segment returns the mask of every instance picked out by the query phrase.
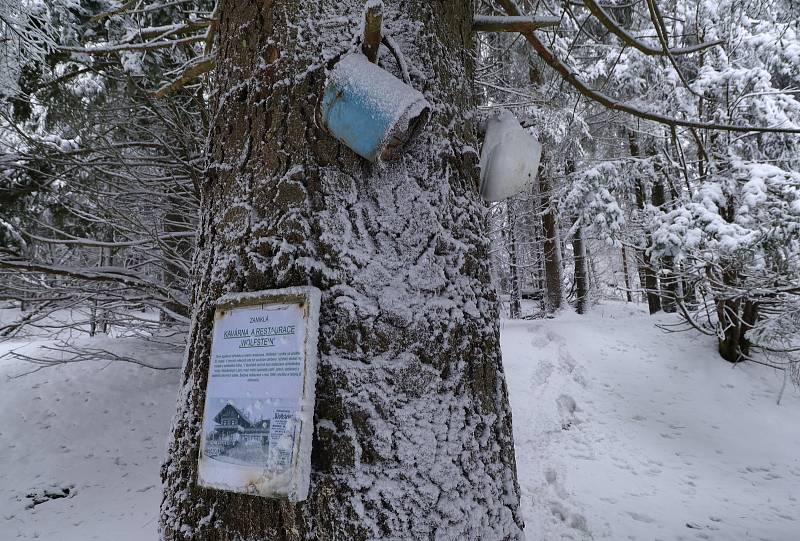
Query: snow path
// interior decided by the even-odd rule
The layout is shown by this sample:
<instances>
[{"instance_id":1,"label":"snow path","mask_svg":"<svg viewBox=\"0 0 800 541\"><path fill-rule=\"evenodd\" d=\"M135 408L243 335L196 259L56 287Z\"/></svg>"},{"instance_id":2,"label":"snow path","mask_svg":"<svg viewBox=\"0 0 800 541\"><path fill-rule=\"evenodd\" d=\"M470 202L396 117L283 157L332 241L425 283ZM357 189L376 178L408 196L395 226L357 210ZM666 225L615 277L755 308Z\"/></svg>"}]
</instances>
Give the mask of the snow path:
<instances>
[{"instance_id":1,"label":"snow path","mask_svg":"<svg viewBox=\"0 0 800 541\"><path fill-rule=\"evenodd\" d=\"M774 405L781 380L768 369L752 366L731 367L719 359L708 339L691 334L668 335L653 326L654 320L637 308L622 304L605 304L585 316L565 313L553 320L503 321L501 337L513 412L519 474L528 541L575 539L648 540L739 540L800 541L800 393L788 387L781 407ZM124 364L82 363L49 368L17 379L7 378L33 368L28 364L0 358L0 409L6 416L0 428L0 539L149 541L156 539L156 522L161 495L159 471L176 396L178 371L160 372ZM175 365L180 360L145 343L116 341L115 351L135 349L152 361ZM0 356L12 347L32 348L45 342L22 339L0 344ZM110 339L92 339L92 346L112 348ZM669 315L654 319L669 322Z\"/></svg>"},{"instance_id":2,"label":"snow path","mask_svg":"<svg viewBox=\"0 0 800 541\"><path fill-rule=\"evenodd\" d=\"M710 340L693 333L667 334L653 326L653 320L637 308L621 304L605 304L584 317L566 313L553 320L503 321L501 337L514 417L517 459L528 539L746 540L800 541L800 394L789 387L780 407L775 404L781 380L772 370L749 365L734 368L719 359ZM666 323L672 318L662 315L655 319Z\"/></svg>"}]
</instances>

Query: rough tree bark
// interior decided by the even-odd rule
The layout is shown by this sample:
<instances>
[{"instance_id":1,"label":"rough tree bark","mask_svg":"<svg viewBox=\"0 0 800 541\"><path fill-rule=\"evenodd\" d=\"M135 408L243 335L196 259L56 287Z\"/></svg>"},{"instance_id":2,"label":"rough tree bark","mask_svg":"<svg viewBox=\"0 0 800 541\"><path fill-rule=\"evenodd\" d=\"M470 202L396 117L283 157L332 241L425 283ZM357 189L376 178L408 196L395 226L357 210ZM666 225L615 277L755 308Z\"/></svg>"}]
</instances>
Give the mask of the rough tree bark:
<instances>
[{"instance_id":1,"label":"rough tree bark","mask_svg":"<svg viewBox=\"0 0 800 541\"><path fill-rule=\"evenodd\" d=\"M466 113L473 108L472 4L465 0L433 3L417 0L387 4L383 25L406 54L413 83L435 107L432 120L401 157L391 163L371 165L353 154L324 131L318 110L327 68L352 45L360 27L363 3L349 0L295 1L244 0L219 4L217 70L213 75L208 175L203 185L191 332L167 459L161 471L165 487L159 523L163 538L216 540L517 539L522 538L510 412L500 354L495 295L489 283L487 244L477 188L476 137ZM320 354L310 495L299 504L199 488L195 483L202 407L208 367L214 303L223 293L310 284L323 289L319 346ZM394 59L383 50L381 62L398 74Z\"/></svg>"}]
</instances>

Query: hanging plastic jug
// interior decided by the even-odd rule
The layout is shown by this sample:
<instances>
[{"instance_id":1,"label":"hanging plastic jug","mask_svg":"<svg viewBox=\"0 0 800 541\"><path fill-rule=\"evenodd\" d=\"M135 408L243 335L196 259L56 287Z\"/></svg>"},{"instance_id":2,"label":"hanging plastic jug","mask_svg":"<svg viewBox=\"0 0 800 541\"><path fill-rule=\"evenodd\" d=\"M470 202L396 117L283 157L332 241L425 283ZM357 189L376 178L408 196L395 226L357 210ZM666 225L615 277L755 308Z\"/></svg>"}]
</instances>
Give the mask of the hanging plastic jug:
<instances>
[{"instance_id":1,"label":"hanging plastic jug","mask_svg":"<svg viewBox=\"0 0 800 541\"><path fill-rule=\"evenodd\" d=\"M322 105L322 115L329 131L339 140L359 155L371 161L388 158L405 144L426 123L431 107L421 93L383 69L372 63L363 54L353 53L342 58L329 74L324 93Z\"/></svg>"},{"instance_id":2,"label":"hanging plastic jug","mask_svg":"<svg viewBox=\"0 0 800 541\"><path fill-rule=\"evenodd\" d=\"M542 147L535 137L523 129L512 113L506 110L502 110L487 121L486 132L480 160L481 172L480 194L483 200L489 202L502 201L531 187L538 173Z\"/></svg>"}]
</instances>

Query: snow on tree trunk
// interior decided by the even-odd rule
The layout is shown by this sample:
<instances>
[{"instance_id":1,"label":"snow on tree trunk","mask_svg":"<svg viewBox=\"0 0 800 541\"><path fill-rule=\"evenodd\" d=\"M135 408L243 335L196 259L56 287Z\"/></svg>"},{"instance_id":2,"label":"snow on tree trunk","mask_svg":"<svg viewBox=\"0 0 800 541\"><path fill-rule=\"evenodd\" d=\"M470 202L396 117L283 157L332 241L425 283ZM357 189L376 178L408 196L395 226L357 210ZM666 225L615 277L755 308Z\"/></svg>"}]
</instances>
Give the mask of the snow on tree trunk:
<instances>
[{"instance_id":1,"label":"snow on tree trunk","mask_svg":"<svg viewBox=\"0 0 800 541\"><path fill-rule=\"evenodd\" d=\"M220 3L217 63L212 94L208 173L203 186L191 333L168 454L162 470L164 494L159 525L164 539L253 540L316 539L520 539L522 534L510 412L500 354L496 298L489 282L487 243L477 189L475 128L465 119L474 106L471 2L431 3L420 0L387 5L383 25L404 52L413 84L435 108L429 125L394 162L371 165L334 140L322 127L318 112L327 69L349 48L360 28L363 3L342 0L272 2L250 1ZM214 303L223 293L312 284L323 290L319 344L320 357L309 499L298 504L200 488L195 484L202 408L207 377ZM399 74L394 58L382 46L381 63Z\"/></svg>"}]
</instances>

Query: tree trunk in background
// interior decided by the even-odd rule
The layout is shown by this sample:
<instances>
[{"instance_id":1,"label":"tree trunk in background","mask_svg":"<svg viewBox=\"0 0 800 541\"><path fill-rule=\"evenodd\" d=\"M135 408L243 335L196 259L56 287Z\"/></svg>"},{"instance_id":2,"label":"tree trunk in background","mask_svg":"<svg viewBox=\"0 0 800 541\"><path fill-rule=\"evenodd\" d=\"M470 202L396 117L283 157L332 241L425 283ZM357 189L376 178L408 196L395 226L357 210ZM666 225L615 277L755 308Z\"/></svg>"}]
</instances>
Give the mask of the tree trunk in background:
<instances>
[{"instance_id":1,"label":"tree trunk in background","mask_svg":"<svg viewBox=\"0 0 800 541\"><path fill-rule=\"evenodd\" d=\"M369 164L335 141L321 126L319 107L325 78L325 62L345 51L361 24L363 1L324 0L319 2L246 0L220 3L217 59L212 88L208 175L203 186L191 333L168 454L161 472L165 487L159 522L163 538L215 540L522 539L510 411L500 354L495 293L489 282L488 247L477 186L476 133L466 116L475 106L471 2L433 3L419 0L385 5L384 23L410 62L413 84L425 93L436 114L404 154L390 164ZM202 409L209 362L214 303L223 293L312 284L323 290L310 495L304 503L288 502L201 488L195 484ZM397 73L392 56L383 54L384 64Z\"/></svg>"},{"instance_id":2,"label":"tree trunk in background","mask_svg":"<svg viewBox=\"0 0 800 541\"><path fill-rule=\"evenodd\" d=\"M519 271L519 261L517 249L516 230L516 209L510 201L508 205L509 226L508 243L509 249L510 271L510 277L511 281L510 288L510 319L519 319L521 310L521 291Z\"/></svg>"},{"instance_id":3,"label":"tree trunk in background","mask_svg":"<svg viewBox=\"0 0 800 541\"><path fill-rule=\"evenodd\" d=\"M546 286L543 242L542 221L539 217L540 211L538 204L539 198L533 195L530 199L528 214L529 218L529 228L528 233L529 237L532 241L531 250L534 260L533 265L533 273L535 276L535 288L537 292L537 298L540 302L540 310L546 310L546 296L545 294Z\"/></svg>"},{"instance_id":4,"label":"tree trunk in background","mask_svg":"<svg viewBox=\"0 0 800 541\"><path fill-rule=\"evenodd\" d=\"M111 314L107 309L102 309L99 313L99 329L101 333L106 334L110 331L110 326ZM101 247L101 266L114 266L114 258L113 249L110 247ZM105 239L106 242L113 242L113 231L109 231Z\"/></svg>"},{"instance_id":5,"label":"tree trunk in background","mask_svg":"<svg viewBox=\"0 0 800 541\"><path fill-rule=\"evenodd\" d=\"M192 243L190 238L181 237L165 238L162 244L162 249L166 263L163 273L163 280L165 285L178 290L183 289L187 273L185 268L191 265ZM187 205L185 200L191 197L191 193L179 192L168 196L170 211L165 213L163 229L165 233L185 233L192 230L193 224L192 218L185 213ZM184 304L174 301L170 301L165 303L159 319L164 322L170 322L175 320L172 314L177 314L185 317L189 315Z\"/></svg>"},{"instance_id":6,"label":"tree trunk in background","mask_svg":"<svg viewBox=\"0 0 800 541\"><path fill-rule=\"evenodd\" d=\"M682 264L678 266L681 278L680 282L681 290L681 302L685 303L688 306L696 306L697 302L695 285L688 277L685 267Z\"/></svg>"},{"instance_id":7,"label":"tree trunk in background","mask_svg":"<svg viewBox=\"0 0 800 541\"><path fill-rule=\"evenodd\" d=\"M651 262L647 249L650 243L650 237L645 224L642 224L644 236L644 242L639 244L639 248L637 248L637 262L641 284L645 291L649 309L649 313L653 314L661 310L661 306L658 288L658 279ZM645 203L645 191L641 178L635 179L635 196L637 208L642 219L644 219ZM632 157L641 157L640 150L634 134L628 130L629 151Z\"/></svg>"},{"instance_id":8,"label":"tree trunk in background","mask_svg":"<svg viewBox=\"0 0 800 541\"><path fill-rule=\"evenodd\" d=\"M586 251L584 246L583 231L582 227L578 226L573 234L572 243L574 255L574 280L576 287L576 313L583 314L587 311L588 295L588 275L586 259Z\"/></svg>"},{"instance_id":9,"label":"tree trunk in background","mask_svg":"<svg viewBox=\"0 0 800 541\"><path fill-rule=\"evenodd\" d=\"M627 302L633 302L632 293L632 286L630 281L630 277L628 263L625 246L623 245L621 249L622 260L624 277L624 282L626 290L626 298Z\"/></svg>"},{"instance_id":10,"label":"tree trunk in background","mask_svg":"<svg viewBox=\"0 0 800 541\"><path fill-rule=\"evenodd\" d=\"M750 341L745 334L755 326L759 316L758 311L758 304L751 300L735 297L731 298L720 298L716 300L717 315L719 328L718 333L718 353L725 359L733 363L743 361L750 353ZM739 277L736 271L723 271L722 282L732 289L737 285Z\"/></svg>"},{"instance_id":11,"label":"tree trunk in background","mask_svg":"<svg viewBox=\"0 0 800 541\"><path fill-rule=\"evenodd\" d=\"M718 353L726 360L733 363L741 361L742 357L740 347L741 331L741 320L739 316L739 311L740 301L737 299L727 299L725 300L717 300L716 304L719 329L718 342Z\"/></svg>"},{"instance_id":12,"label":"tree trunk in background","mask_svg":"<svg viewBox=\"0 0 800 541\"><path fill-rule=\"evenodd\" d=\"M99 332L104 334L108 334L110 316L104 308L99 295L95 292L95 296L91 303L89 336L94 336ZM111 248L107 246L99 247L99 258L98 267L105 267L113 265L113 253ZM113 231L107 229L102 236L102 240L109 243L113 242ZM102 290L102 285L97 288Z\"/></svg>"},{"instance_id":13,"label":"tree trunk in background","mask_svg":"<svg viewBox=\"0 0 800 541\"><path fill-rule=\"evenodd\" d=\"M661 307L664 312L672 313L677 310L676 303L678 296L678 286L673 257L665 255L662 259L661 281L661 298L660 296ZM664 183L660 179L656 179L653 184L651 200L654 207L662 209L666 203L666 193ZM657 164L656 168L658 173L660 168Z\"/></svg>"},{"instance_id":14,"label":"tree trunk in background","mask_svg":"<svg viewBox=\"0 0 800 541\"><path fill-rule=\"evenodd\" d=\"M743 355L749 356L751 343L747 336L747 332L753 329L759 317L758 303L748 299L743 302L743 304L739 342L739 348Z\"/></svg>"},{"instance_id":15,"label":"tree trunk in background","mask_svg":"<svg viewBox=\"0 0 800 541\"><path fill-rule=\"evenodd\" d=\"M542 213L542 225L544 237L543 247L546 292L545 293L545 307L548 312L554 312L561 308L563 300L563 289L561 244L556 215L551 203L551 186L546 174L540 173L539 179Z\"/></svg>"}]
</instances>

